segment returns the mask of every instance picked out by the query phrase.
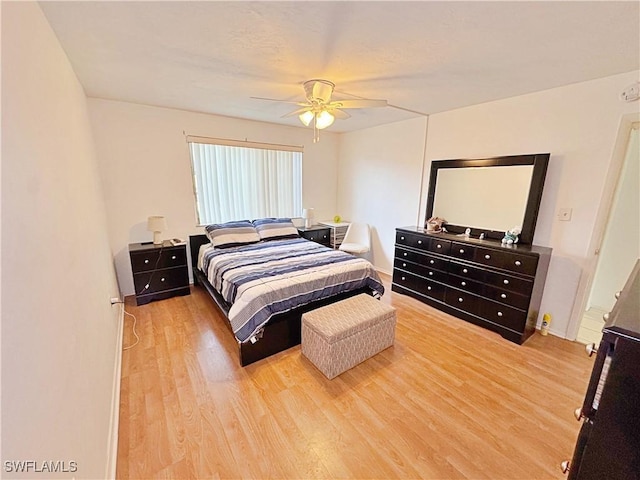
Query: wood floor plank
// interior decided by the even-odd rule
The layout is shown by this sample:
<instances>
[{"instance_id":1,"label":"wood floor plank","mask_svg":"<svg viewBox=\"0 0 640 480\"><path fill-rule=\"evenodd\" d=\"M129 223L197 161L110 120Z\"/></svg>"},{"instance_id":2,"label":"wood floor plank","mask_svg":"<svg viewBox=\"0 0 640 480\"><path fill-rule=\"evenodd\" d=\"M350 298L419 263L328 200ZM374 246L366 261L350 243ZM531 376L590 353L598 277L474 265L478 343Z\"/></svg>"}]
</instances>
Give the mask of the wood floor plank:
<instances>
[{"instance_id":1,"label":"wood floor plank","mask_svg":"<svg viewBox=\"0 0 640 480\"><path fill-rule=\"evenodd\" d=\"M582 401L593 364L579 344L536 334L520 347L497 335L391 291L388 276L382 276L387 290L382 301L397 308L397 323L395 345L330 381L295 347L244 368L238 366L237 345L224 320L204 291L194 287L190 296L178 297L138 307L128 298L126 308L137 316L138 345L123 352L117 477L121 479L156 478L297 478L563 479L558 463L571 456L580 425L571 414ZM133 345L132 320L125 323L124 344Z\"/></svg>"}]
</instances>

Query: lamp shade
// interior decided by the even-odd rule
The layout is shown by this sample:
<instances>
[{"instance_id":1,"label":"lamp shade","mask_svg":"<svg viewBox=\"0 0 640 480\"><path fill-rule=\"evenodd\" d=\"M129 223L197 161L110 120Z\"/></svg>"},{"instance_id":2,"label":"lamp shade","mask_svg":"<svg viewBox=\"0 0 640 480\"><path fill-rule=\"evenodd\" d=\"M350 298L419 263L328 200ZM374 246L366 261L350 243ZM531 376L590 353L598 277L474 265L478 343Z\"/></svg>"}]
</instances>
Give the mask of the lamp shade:
<instances>
[{"instance_id":1,"label":"lamp shade","mask_svg":"<svg viewBox=\"0 0 640 480\"><path fill-rule=\"evenodd\" d=\"M147 223L147 230L153 232L154 232L154 244L161 244L162 242L160 235L161 232L167 230L167 226L166 221L164 216L149 216Z\"/></svg>"},{"instance_id":2,"label":"lamp shade","mask_svg":"<svg viewBox=\"0 0 640 480\"><path fill-rule=\"evenodd\" d=\"M316 127L319 129L323 129L329 127L334 121L334 116L329 112L324 110L316 114Z\"/></svg>"},{"instance_id":3,"label":"lamp shade","mask_svg":"<svg viewBox=\"0 0 640 480\"><path fill-rule=\"evenodd\" d=\"M305 220L305 228L308 228L313 224L314 210L313 208L307 208L303 210L302 216Z\"/></svg>"},{"instance_id":4,"label":"lamp shade","mask_svg":"<svg viewBox=\"0 0 640 480\"><path fill-rule=\"evenodd\" d=\"M301 121L305 126L309 126L312 120L314 119L315 115L313 112L308 110L298 116Z\"/></svg>"}]
</instances>

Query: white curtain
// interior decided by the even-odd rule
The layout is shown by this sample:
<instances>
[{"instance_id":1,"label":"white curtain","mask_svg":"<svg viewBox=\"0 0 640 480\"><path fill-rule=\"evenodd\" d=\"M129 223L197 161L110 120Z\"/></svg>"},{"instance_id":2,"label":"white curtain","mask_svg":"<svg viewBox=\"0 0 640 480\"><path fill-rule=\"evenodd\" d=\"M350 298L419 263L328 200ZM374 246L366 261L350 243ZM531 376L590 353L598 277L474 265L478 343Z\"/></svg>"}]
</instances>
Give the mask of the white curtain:
<instances>
[{"instance_id":1,"label":"white curtain","mask_svg":"<svg viewBox=\"0 0 640 480\"><path fill-rule=\"evenodd\" d=\"M300 217L302 212L302 151L281 150L189 142L193 171L193 177L199 224L203 225L238 220L272 217Z\"/></svg>"}]
</instances>

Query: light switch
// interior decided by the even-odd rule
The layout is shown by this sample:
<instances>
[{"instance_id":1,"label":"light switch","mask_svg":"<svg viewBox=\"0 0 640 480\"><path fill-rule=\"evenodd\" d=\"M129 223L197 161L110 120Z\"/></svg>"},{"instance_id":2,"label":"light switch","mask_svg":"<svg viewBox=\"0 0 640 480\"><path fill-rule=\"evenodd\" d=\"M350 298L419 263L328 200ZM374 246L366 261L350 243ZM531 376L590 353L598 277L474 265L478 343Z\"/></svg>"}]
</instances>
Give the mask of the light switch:
<instances>
[{"instance_id":1,"label":"light switch","mask_svg":"<svg viewBox=\"0 0 640 480\"><path fill-rule=\"evenodd\" d=\"M572 212L572 208L560 208L558 212L558 219L561 221L569 221L571 220Z\"/></svg>"}]
</instances>

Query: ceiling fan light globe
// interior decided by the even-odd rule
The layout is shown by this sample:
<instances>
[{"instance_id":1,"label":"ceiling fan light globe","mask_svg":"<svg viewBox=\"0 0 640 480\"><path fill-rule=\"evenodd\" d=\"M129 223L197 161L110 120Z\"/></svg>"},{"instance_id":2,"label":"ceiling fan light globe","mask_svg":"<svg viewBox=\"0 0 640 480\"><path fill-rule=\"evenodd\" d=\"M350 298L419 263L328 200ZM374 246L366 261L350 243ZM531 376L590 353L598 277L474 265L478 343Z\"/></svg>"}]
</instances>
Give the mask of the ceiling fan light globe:
<instances>
[{"instance_id":1,"label":"ceiling fan light globe","mask_svg":"<svg viewBox=\"0 0 640 480\"><path fill-rule=\"evenodd\" d=\"M305 126L309 126L315 116L313 112L308 110L299 115L300 120Z\"/></svg>"},{"instance_id":2,"label":"ceiling fan light globe","mask_svg":"<svg viewBox=\"0 0 640 480\"><path fill-rule=\"evenodd\" d=\"M333 124L335 118L329 111L324 110L316 114L316 128L323 129L328 127Z\"/></svg>"}]
</instances>

